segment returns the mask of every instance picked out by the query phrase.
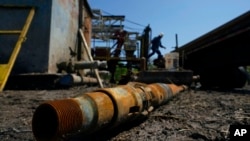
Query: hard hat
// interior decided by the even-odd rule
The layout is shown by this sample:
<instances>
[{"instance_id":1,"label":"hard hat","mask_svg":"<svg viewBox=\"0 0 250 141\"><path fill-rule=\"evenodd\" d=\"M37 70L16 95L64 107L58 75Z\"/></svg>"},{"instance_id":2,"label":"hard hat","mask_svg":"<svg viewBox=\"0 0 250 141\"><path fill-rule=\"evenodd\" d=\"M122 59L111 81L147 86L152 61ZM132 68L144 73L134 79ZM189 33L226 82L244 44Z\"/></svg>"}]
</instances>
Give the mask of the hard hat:
<instances>
[{"instance_id":1,"label":"hard hat","mask_svg":"<svg viewBox=\"0 0 250 141\"><path fill-rule=\"evenodd\" d=\"M164 37L164 33L162 32L158 35L162 37L163 35Z\"/></svg>"}]
</instances>

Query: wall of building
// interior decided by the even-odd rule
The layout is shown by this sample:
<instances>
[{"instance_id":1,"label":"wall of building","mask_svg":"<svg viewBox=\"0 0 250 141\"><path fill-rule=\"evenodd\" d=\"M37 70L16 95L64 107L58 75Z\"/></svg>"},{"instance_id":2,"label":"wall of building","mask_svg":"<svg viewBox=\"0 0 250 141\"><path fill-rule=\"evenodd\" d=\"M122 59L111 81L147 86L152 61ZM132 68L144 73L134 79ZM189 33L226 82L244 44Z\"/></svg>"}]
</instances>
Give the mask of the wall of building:
<instances>
[{"instance_id":1,"label":"wall of building","mask_svg":"<svg viewBox=\"0 0 250 141\"><path fill-rule=\"evenodd\" d=\"M57 69L56 64L66 61L69 61L70 57L70 53L69 48L70 46L73 50L77 50L78 41L79 17L79 10L80 0L0 0L0 30L6 30L13 29L17 30L22 28L29 13L29 9L22 7L36 7L35 15L32 22L27 34L27 39L23 44L13 69L12 74L33 73L56 73ZM13 36L7 35L0 35L0 63L4 63L8 62L9 57L13 49L18 38L17 34ZM83 26L82 27L88 43L90 46L91 30L91 18L86 10L82 4L84 11L82 17ZM81 59L87 56L82 50L83 54Z\"/></svg>"},{"instance_id":2,"label":"wall of building","mask_svg":"<svg viewBox=\"0 0 250 141\"><path fill-rule=\"evenodd\" d=\"M53 73L57 71L56 64L61 62L68 61L69 61L70 57L70 53L69 48L70 47L74 50L76 50L77 40L78 28L79 14L79 4L78 0L54 0L52 1L51 26L50 41L49 62L49 73Z\"/></svg>"},{"instance_id":3,"label":"wall of building","mask_svg":"<svg viewBox=\"0 0 250 141\"><path fill-rule=\"evenodd\" d=\"M0 0L0 18L1 16L0 25L0 30L21 30L23 27L29 12L30 8L26 7L35 7L36 11L33 20L29 29L26 37L26 41L22 45L22 47L18 56L16 62L12 71L12 74L28 73L47 72L48 68L48 63L49 41L50 34L51 6L51 0ZM9 59L9 57L18 39L18 35L10 35L0 34L0 63L6 63Z\"/></svg>"},{"instance_id":4,"label":"wall of building","mask_svg":"<svg viewBox=\"0 0 250 141\"><path fill-rule=\"evenodd\" d=\"M81 27L84 33L85 38L87 43L89 47L90 50L91 46L91 41L92 25L92 19L90 15L89 14L87 9L83 7L83 18L82 16L83 20L82 18L83 23L82 27ZM84 60L89 60L86 52L85 49L83 49L82 54Z\"/></svg>"}]
</instances>

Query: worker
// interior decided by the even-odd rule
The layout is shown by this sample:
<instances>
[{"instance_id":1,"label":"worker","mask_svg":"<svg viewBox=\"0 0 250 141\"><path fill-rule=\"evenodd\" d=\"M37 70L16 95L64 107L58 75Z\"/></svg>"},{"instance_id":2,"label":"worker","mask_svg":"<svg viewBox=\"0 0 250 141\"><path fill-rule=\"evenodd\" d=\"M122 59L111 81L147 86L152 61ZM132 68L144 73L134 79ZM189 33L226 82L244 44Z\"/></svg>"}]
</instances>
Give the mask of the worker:
<instances>
[{"instance_id":1,"label":"worker","mask_svg":"<svg viewBox=\"0 0 250 141\"><path fill-rule=\"evenodd\" d=\"M118 30L114 33L113 38L114 39L118 40L117 41L114 45L116 45L116 48L112 54L115 56L113 57L119 57L121 50L122 47L125 41L125 38L127 34L127 31L120 29L122 30Z\"/></svg>"},{"instance_id":2,"label":"worker","mask_svg":"<svg viewBox=\"0 0 250 141\"><path fill-rule=\"evenodd\" d=\"M147 59L148 59L153 55L156 53L158 54L158 58L162 58L162 55L159 49L159 47L161 47L165 49L167 48L161 44L161 38L162 38L164 34L162 33L161 32L158 36L154 37L152 41L151 40L152 47L151 45L152 52L148 55Z\"/></svg>"},{"instance_id":3,"label":"worker","mask_svg":"<svg viewBox=\"0 0 250 141\"><path fill-rule=\"evenodd\" d=\"M118 40L117 41L113 46L112 48L116 46L115 50L111 53L113 56L114 57L119 57L120 55L123 44L124 44L127 33L128 32L122 29L118 30L113 34L112 39ZM110 60L107 62L108 66L108 70L109 70L111 74L110 83L116 83L115 78L116 64L117 66L118 62L117 60Z\"/></svg>"}]
</instances>

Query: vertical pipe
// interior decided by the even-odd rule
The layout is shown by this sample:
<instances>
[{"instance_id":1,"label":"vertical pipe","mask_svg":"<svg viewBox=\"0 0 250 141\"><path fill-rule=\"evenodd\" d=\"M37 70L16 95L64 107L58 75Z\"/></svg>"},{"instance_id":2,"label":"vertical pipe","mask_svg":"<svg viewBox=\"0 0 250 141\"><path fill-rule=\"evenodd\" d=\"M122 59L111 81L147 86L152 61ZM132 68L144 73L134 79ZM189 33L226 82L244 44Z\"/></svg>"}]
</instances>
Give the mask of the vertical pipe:
<instances>
[{"instance_id":1,"label":"vertical pipe","mask_svg":"<svg viewBox=\"0 0 250 141\"><path fill-rule=\"evenodd\" d=\"M175 48L176 52L178 52L178 34L175 34L176 47Z\"/></svg>"},{"instance_id":2,"label":"vertical pipe","mask_svg":"<svg viewBox=\"0 0 250 141\"><path fill-rule=\"evenodd\" d=\"M140 71L145 71L146 69L147 63L146 65L147 61L146 63L146 58L144 57L142 57L140 61Z\"/></svg>"}]
</instances>

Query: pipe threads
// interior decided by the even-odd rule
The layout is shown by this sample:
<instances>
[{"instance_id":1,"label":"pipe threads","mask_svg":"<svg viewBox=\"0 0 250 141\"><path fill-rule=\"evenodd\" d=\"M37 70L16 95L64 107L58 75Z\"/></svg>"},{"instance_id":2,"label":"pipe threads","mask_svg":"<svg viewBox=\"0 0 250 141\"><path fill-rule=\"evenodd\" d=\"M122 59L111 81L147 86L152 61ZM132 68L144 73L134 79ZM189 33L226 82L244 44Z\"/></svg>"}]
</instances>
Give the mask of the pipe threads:
<instances>
[{"instance_id":1,"label":"pipe threads","mask_svg":"<svg viewBox=\"0 0 250 141\"><path fill-rule=\"evenodd\" d=\"M80 108L76 102L71 99L67 99L63 100L60 100L48 102L40 105L36 110L33 116L32 125L33 132L35 137L38 141L45 140L53 140L58 136L68 133L76 132L77 130L81 128L82 122L82 113Z\"/></svg>"}]
</instances>

